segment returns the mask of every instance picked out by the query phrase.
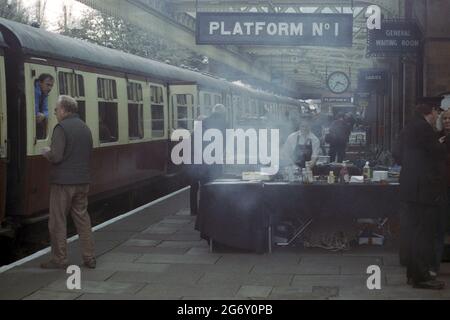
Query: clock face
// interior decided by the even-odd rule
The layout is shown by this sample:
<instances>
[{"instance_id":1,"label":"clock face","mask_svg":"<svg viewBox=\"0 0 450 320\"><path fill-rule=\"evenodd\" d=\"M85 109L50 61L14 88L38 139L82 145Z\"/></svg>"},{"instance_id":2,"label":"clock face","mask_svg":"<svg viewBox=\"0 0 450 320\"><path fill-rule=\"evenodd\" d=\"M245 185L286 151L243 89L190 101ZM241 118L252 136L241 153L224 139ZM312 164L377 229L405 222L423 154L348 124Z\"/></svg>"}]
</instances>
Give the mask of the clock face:
<instances>
[{"instance_id":1,"label":"clock face","mask_svg":"<svg viewBox=\"0 0 450 320\"><path fill-rule=\"evenodd\" d=\"M328 77L327 84L328 88L334 93L341 93L346 92L350 85L350 81L348 77L345 73L341 72L334 72Z\"/></svg>"}]
</instances>

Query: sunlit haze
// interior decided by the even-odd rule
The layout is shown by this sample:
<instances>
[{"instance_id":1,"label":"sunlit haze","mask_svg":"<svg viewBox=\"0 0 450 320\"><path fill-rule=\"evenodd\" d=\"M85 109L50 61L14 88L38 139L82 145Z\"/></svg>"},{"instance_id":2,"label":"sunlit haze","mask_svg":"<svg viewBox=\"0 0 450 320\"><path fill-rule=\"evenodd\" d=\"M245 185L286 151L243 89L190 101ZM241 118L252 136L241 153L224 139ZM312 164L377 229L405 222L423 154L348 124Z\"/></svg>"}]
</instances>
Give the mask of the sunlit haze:
<instances>
[{"instance_id":1,"label":"sunlit haze","mask_svg":"<svg viewBox=\"0 0 450 320\"><path fill-rule=\"evenodd\" d=\"M34 14L37 3L41 2L41 7L44 8L45 6L44 15L44 22L46 26L49 30L54 30L57 26L58 21L60 20L63 14L63 6L66 4L71 14L73 19L79 18L84 11L90 9L89 7L77 1L73 0L21 0L24 6L30 9L30 12Z\"/></svg>"}]
</instances>

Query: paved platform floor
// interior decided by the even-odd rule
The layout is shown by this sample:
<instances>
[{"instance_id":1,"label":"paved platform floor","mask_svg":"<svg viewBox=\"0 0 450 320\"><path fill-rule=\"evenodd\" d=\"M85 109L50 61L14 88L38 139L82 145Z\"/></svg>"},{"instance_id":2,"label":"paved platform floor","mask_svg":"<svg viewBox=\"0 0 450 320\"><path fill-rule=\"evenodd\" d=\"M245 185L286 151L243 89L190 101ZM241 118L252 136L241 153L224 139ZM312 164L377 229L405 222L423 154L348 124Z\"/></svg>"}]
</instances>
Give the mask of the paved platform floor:
<instances>
[{"instance_id":1,"label":"paved platform floor","mask_svg":"<svg viewBox=\"0 0 450 320\"><path fill-rule=\"evenodd\" d=\"M198 232L194 230L194 217L189 216L189 210L185 208L189 200L187 191L95 232L96 247L98 258L97 268L92 270L81 267L81 290L68 290L66 286L67 275L64 270L43 270L38 267L41 262L50 258L46 255L0 274L0 299L194 299L254 299L258 300L271 299L450 299L450 288L440 291L414 289L405 284L405 269L399 265L396 252L390 252L383 248L359 248L343 253L329 253L321 249L277 248L272 254L256 254L233 251L210 253L207 242L200 239ZM372 264L380 265L382 277L381 290L368 290L366 286L367 277L366 268ZM70 263L81 264L77 240L69 245ZM442 264L442 278L450 287L450 264Z\"/></svg>"}]
</instances>

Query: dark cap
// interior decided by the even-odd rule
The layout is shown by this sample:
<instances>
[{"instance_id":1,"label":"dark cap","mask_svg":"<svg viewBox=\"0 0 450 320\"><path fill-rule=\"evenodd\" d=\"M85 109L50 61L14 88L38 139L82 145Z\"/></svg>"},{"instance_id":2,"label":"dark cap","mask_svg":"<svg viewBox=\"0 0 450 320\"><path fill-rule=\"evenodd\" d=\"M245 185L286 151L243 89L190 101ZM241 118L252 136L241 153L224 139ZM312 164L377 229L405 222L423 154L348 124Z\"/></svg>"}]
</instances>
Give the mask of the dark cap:
<instances>
[{"instance_id":1,"label":"dark cap","mask_svg":"<svg viewBox=\"0 0 450 320\"><path fill-rule=\"evenodd\" d=\"M417 100L417 105L428 105L433 108L438 110L445 111L445 110L441 108L441 101L442 101L444 97L443 96L440 96L436 97L418 97Z\"/></svg>"}]
</instances>

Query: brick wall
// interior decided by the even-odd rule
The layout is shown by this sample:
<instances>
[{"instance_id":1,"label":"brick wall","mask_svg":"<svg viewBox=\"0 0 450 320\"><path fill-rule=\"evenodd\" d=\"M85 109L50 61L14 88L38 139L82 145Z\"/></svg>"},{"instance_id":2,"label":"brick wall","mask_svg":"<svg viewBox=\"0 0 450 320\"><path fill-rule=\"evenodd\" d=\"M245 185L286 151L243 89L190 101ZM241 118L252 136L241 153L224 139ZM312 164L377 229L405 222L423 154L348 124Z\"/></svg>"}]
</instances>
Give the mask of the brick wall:
<instances>
[{"instance_id":1,"label":"brick wall","mask_svg":"<svg viewBox=\"0 0 450 320\"><path fill-rule=\"evenodd\" d=\"M446 92L450 92L450 19L449 15L450 9L450 0L427 0L426 7L427 16L426 20L427 24L425 44L425 61L424 66L425 92L427 96L436 96Z\"/></svg>"},{"instance_id":2,"label":"brick wall","mask_svg":"<svg viewBox=\"0 0 450 320\"><path fill-rule=\"evenodd\" d=\"M425 48L425 77L426 81L425 86L425 91L427 96L436 96L450 91L450 40L444 40L442 41L427 41Z\"/></svg>"}]
</instances>

